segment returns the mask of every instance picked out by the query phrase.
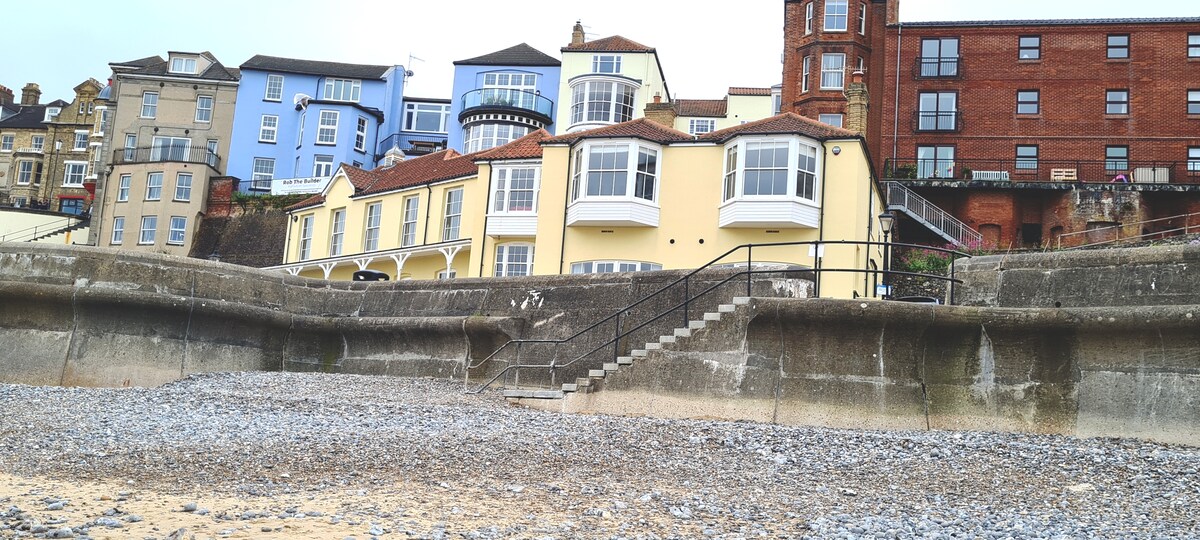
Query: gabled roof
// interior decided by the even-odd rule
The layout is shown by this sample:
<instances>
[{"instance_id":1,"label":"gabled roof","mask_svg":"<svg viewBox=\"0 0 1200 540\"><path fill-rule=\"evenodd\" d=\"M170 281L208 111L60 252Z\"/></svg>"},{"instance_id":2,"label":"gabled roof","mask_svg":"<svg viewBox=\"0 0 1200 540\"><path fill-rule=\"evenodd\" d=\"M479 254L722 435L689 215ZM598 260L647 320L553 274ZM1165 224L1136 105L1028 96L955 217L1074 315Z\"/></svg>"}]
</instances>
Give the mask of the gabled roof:
<instances>
[{"instance_id":1,"label":"gabled roof","mask_svg":"<svg viewBox=\"0 0 1200 540\"><path fill-rule=\"evenodd\" d=\"M539 51L526 43L521 44L488 54L464 60L454 61L454 65L516 66L560 66L561 62L557 59Z\"/></svg>"},{"instance_id":2,"label":"gabled roof","mask_svg":"<svg viewBox=\"0 0 1200 540\"><path fill-rule=\"evenodd\" d=\"M151 56L134 60L122 62L113 62L109 64L110 66L133 67L139 68L142 67L146 67L165 62L165 60L159 55Z\"/></svg>"},{"instance_id":3,"label":"gabled roof","mask_svg":"<svg viewBox=\"0 0 1200 540\"><path fill-rule=\"evenodd\" d=\"M341 77L357 79L368 79L383 80L384 74L393 66L367 65L296 59L259 55L254 55L239 67L244 70L272 71L312 75Z\"/></svg>"},{"instance_id":4,"label":"gabled roof","mask_svg":"<svg viewBox=\"0 0 1200 540\"><path fill-rule=\"evenodd\" d=\"M728 90L728 95L751 96L771 96L771 88L738 87L730 87Z\"/></svg>"},{"instance_id":5,"label":"gabled roof","mask_svg":"<svg viewBox=\"0 0 1200 540\"><path fill-rule=\"evenodd\" d=\"M285 208L285 211L289 212L304 209L321 205L325 202L325 197L321 194L317 194Z\"/></svg>"},{"instance_id":6,"label":"gabled roof","mask_svg":"<svg viewBox=\"0 0 1200 540\"><path fill-rule=\"evenodd\" d=\"M582 139L621 138L637 138L662 144L667 144L675 142L689 142L695 140L693 136L646 119L641 118L617 124L579 132L556 136L543 140L542 144L573 144Z\"/></svg>"},{"instance_id":7,"label":"gabled roof","mask_svg":"<svg viewBox=\"0 0 1200 540\"><path fill-rule=\"evenodd\" d=\"M681 99L677 99L672 103L677 115L682 116L717 117L724 117L727 112L727 100L723 99L715 100Z\"/></svg>"},{"instance_id":8,"label":"gabled roof","mask_svg":"<svg viewBox=\"0 0 1200 540\"><path fill-rule=\"evenodd\" d=\"M655 49L633 41L618 35L577 44L567 45L560 50L563 52L639 52L654 53Z\"/></svg>"},{"instance_id":9,"label":"gabled roof","mask_svg":"<svg viewBox=\"0 0 1200 540\"><path fill-rule=\"evenodd\" d=\"M197 54L208 59L212 63L200 74L191 74L170 72L168 62L157 56L145 58L129 62L109 65L115 67L131 67L135 68L121 70L124 75L144 75L222 81L239 81L241 72L232 68L227 68L209 52L186 54Z\"/></svg>"},{"instance_id":10,"label":"gabled roof","mask_svg":"<svg viewBox=\"0 0 1200 540\"><path fill-rule=\"evenodd\" d=\"M65 101L61 99L57 99L45 105L52 107L66 107L70 105L70 103Z\"/></svg>"},{"instance_id":11,"label":"gabled roof","mask_svg":"<svg viewBox=\"0 0 1200 540\"><path fill-rule=\"evenodd\" d=\"M474 159L477 161L512 160L519 159L536 159L542 157L542 149L541 142L552 137L550 133L544 129L539 129L515 140L507 144L478 153Z\"/></svg>"},{"instance_id":12,"label":"gabled roof","mask_svg":"<svg viewBox=\"0 0 1200 540\"><path fill-rule=\"evenodd\" d=\"M477 154L462 155L450 149L399 162L391 167L376 169L370 172L374 177L373 181L355 195L368 195L472 175L478 173L478 166L473 162Z\"/></svg>"},{"instance_id":13,"label":"gabled roof","mask_svg":"<svg viewBox=\"0 0 1200 540\"><path fill-rule=\"evenodd\" d=\"M800 134L820 140L843 138L856 138L860 136L854 132L822 123L815 120L788 112L768 118L712 132L699 136L698 140L722 143L737 136L748 135L787 134Z\"/></svg>"},{"instance_id":14,"label":"gabled roof","mask_svg":"<svg viewBox=\"0 0 1200 540\"><path fill-rule=\"evenodd\" d=\"M0 128L13 129L38 129L45 130L46 126L43 122L47 105L40 104L29 106L16 106L16 113L0 121Z\"/></svg>"}]
</instances>

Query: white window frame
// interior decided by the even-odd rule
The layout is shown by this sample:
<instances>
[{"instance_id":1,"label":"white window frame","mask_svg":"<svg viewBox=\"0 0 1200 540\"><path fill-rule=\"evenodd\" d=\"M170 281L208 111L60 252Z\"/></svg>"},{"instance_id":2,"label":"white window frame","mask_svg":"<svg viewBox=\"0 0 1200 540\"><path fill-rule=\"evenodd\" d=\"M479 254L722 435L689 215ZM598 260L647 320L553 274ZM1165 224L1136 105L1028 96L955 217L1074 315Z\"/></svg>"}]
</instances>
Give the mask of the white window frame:
<instances>
[{"instance_id":1,"label":"white window frame","mask_svg":"<svg viewBox=\"0 0 1200 540\"><path fill-rule=\"evenodd\" d=\"M360 101L361 91L361 80L355 79L330 78L326 77L323 87L323 99L333 101L356 102Z\"/></svg>"},{"instance_id":2,"label":"white window frame","mask_svg":"<svg viewBox=\"0 0 1200 540\"><path fill-rule=\"evenodd\" d=\"M571 187L571 202L584 201L618 201L637 202L654 206L658 205L659 186L662 164L662 150L660 146L642 141L632 141L610 140L601 142L586 142L577 147L574 153ZM614 161L612 168L593 169L591 165L593 152L614 153L623 149L626 154L626 165L621 169ZM588 194L594 183L598 183L597 190L603 191L606 174L624 173L623 193L617 194L617 178L613 176L613 194ZM647 198L636 195L639 185L646 176L652 177L651 198ZM654 156L654 167L652 172L640 170L642 151L652 152Z\"/></svg>"},{"instance_id":3,"label":"white window frame","mask_svg":"<svg viewBox=\"0 0 1200 540\"><path fill-rule=\"evenodd\" d=\"M622 65L622 55L616 54L597 54L592 56L592 68L590 72L600 74L620 74Z\"/></svg>"},{"instance_id":4,"label":"white window frame","mask_svg":"<svg viewBox=\"0 0 1200 540\"><path fill-rule=\"evenodd\" d=\"M156 118L157 108L159 97L159 92L143 92L143 97L140 115L141 118L153 119Z\"/></svg>"},{"instance_id":5,"label":"white window frame","mask_svg":"<svg viewBox=\"0 0 1200 540\"><path fill-rule=\"evenodd\" d=\"M638 87L626 80L606 78L591 78L578 81L572 86L571 125L590 123L615 124L633 119L637 111L637 95ZM606 93L608 98L604 99Z\"/></svg>"},{"instance_id":6,"label":"white window frame","mask_svg":"<svg viewBox=\"0 0 1200 540\"><path fill-rule=\"evenodd\" d=\"M337 138L338 124L340 117L340 111L325 109L319 111L319 125L315 144L320 145L337 145Z\"/></svg>"},{"instance_id":7,"label":"white window frame","mask_svg":"<svg viewBox=\"0 0 1200 540\"><path fill-rule=\"evenodd\" d=\"M816 0L813 0L808 3L805 8L805 29L804 34L809 36L813 31L814 12Z\"/></svg>"},{"instance_id":8,"label":"white window frame","mask_svg":"<svg viewBox=\"0 0 1200 540\"><path fill-rule=\"evenodd\" d=\"M463 210L464 198L464 187L447 188L444 192L445 207L442 231L442 241L452 241L460 239L461 233L461 222Z\"/></svg>"},{"instance_id":9,"label":"white window frame","mask_svg":"<svg viewBox=\"0 0 1200 540\"><path fill-rule=\"evenodd\" d=\"M214 106L214 97L206 95L198 95L196 101L196 108L195 121L198 123L211 123Z\"/></svg>"},{"instance_id":10,"label":"white window frame","mask_svg":"<svg viewBox=\"0 0 1200 540\"><path fill-rule=\"evenodd\" d=\"M365 117L359 116L357 120L355 136L354 150L361 152L365 152L366 146L367 131L368 121Z\"/></svg>"},{"instance_id":11,"label":"white window frame","mask_svg":"<svg viewBox=\"0 0 1200 540\"><path fill-rule=\"evenodd\" d=\"M314 226L314 215L309 214L301 217L300 231L298 237L298 256L299 260L305 260L310 259Z\"/></svg>"},{"instance_id":12,"label":"white window frame","mask_svg":"<svg viewBox=\"0 0 1200 540\"><path fill-rule=\"evenodd\" d=\"M196 74L197 66L197 61L195 58L175 57L171 59L171 63L169 72L174 73Z\"/></svg>"},{"instance_id":13,"label":"white window frame","mask_svg":"<svg viewBox=\"0 0 1200 540\"><path fill-rule=\"evenodd\" d=\"M131 182L132 178L131 174L122 174L119 178L116 199L117 202L128 202L131 188Z\"/></svg>"},{"instance_id":14,"label":"white window frame","mask_svg":"<svg viewBox=\"0 0 1200 540\"><path fill-rule=\"evenodd\" d=\"M45 135L35 135L31 137L31 146L35 151L41 152L44 150L45 140Z\"/></svg>"},{"instance_id":15,"label":"white window frame","mask_svg":"<svg viewBox=\"0 0 1200 540\"><path fill-rule=\"evenodd\" d=\"M491 198L493 202L490 214L495 215L535 215L539 204L540 180L541 167L536 164L522 165L498 166L493 167L493 177ZM514 208L514 194L520 194L521 207ZM514 181L521 181L520 189L514 187ZM526 188L526 183L531 180L532 184ZM523 205L528 199L528 207ZM528 191L529 199L525 198ZM520 178L514 178L519 174Z\"/></svg>"},{"instance_id":16,"label":"white window frame","mask_svg":"<svg viewBox=\"0 0 1200 540\"><path fill-rule=\"evenodd\" d=\"M811 56L807 55L802 60L801 83L801 93L807 93L810 89L811 63Z\"/></svg>"},{"instance_id":17,"label":"white window frame","mask_svg":"<svg viewBox=\"0 0 1200 540\"><path fill-rule=\"evenodd\" d=\"M191 139L183 137L154 136L152 140L150 157L151 161L188 161L191 157Z\"/></svg>"},{"instance_id":18,"label":"white window frame","mask_svg":"<svg viewBox=\"0 0 1200 540\"><path fill-rule=\"evenodd\" d=\"M1200 173L1200 146L1195 146L1187 148L1187 169L1189 173L1195 174Z\"/></svg>"},{"instance_id":19,"label":"white window frame","mask_svg":"<svg viewBox=\"0 0 1200 540\"><path fill-rule=\"evenodd\" d=\"M1187 39L1187 54L1188 58L1200 58L1200 33L1189 33Z\"/></svg>"},{"instance_id":20,"label":"white window frame","mask_svg":"<svg viewBox=\"0 0 1200 540\"><path fill-rule=\"evenodd\" d=\"M433 103L416 103L405 103L405 125L404 130L422 133L446 133L448 120L451 106L447 104ZM434 131L417 128L421 123L421 118L427 115L438 115L438 129Z\"/></svg>"},{"instance_id":21,"label":"white window frame","mask_svg":"<svg viewBox=\"0 0 1200 540\"><path fill-rule=\"evenodd\" d=\"M688 133L694 135L699 135L709 133L715 130L716 121L713 119L690 119L689 124Z\"/></svg>"},{"instance_id":22,"label":"white window frame","mask_svg":"<svg viewBox=\"0 0 1200 540\"><path fill-rule=\"evenodd\" d=\"M142 216L141 225L139 232L138 245L153 245L155 241L157 222L157 216Z\"/></svg>"},{"instance_id":23,"label":"white window frame","mask_svg":"<svg viewBox=\"0 0 1200 540\"><path fill-rule=\"evenodd\" d=\"M443 280L454 279L458 276L456 270L452 268L448 268L448 269L437 272L437 280Z\"/></svg>"},{"instance_id":24,"label":"white window frame","mask_svg":"<svg viewBox=\"0 0 1200 540\"><path fill-rule=\"evenodd\" d=\"M4 135L0 136L0 151L7 152L12 152L15 144L15 135L9 134Z\"/></svg>"},{"instance_id":25,"label":"white window frame","mask_svg":"<svg viewBox=\"0 0 1200 540\"><path fill-rule=\"evenodd\" d=\"M115 245L119 245L123 243L123 235L125 223L125 218L122 216L116 216L113 220L113 228L110 240L110 244Z\"/></svg>"},{"instance_id":26,"label":"white window frame","mask_svg":"<svg viewBox=\"0 0 1200 540\"><path fill-rule=\"evenodd\" d=\"M464 146L466 153L473 153L504 145L528 134L531 129L530 126L525 126L500 123L481 123L468 126L465 131Z\"/></svg>"},{"instance_id":27,"label":"white window frame","mask_svg":"<svg viewBox=\"0 0 1200 540\"><path fill-rule=\"evenodd\" d=\"M345 207L333 211L331 215L330 232L330 243L329 256L334 257L342 255L344 251L344 241L345 233L346 211Z\"/></svg>"},{"instance_id":28,"label":"white window frame","mask_svg":"<svg viewBox=\"0 0 1200 540\"><path fill-rule=\"evenodd\" d=\"M88 163L85 161L64 161L64 173L62 187L82 187L86 176Z\"/></svg>"},{"instance_id":29,"label":"white window frame","mask_svg":"<svg viewBox=\"0 0 1200 540\"><path fill-rule=\"evenodd\" d=\"M173 201L190 202L192 187L193 176L191 173L178 172L177 174L175 190Z\"/></svg>"},{"instance_id":30,"label":"white window frame","mask_svg":"<svg viewBox=\"0 0 1200 540\"><path fill-rule=\"evenodd\" d=\"M156 201L161 200L163 183L163 172L151 172L147 174L147 186L145 198L146 201Z\"/></svg>"},{"instance_id":31,"label":"white window frame","mask_svg":"<svg viewBox=\"0 0 1200 540\"><path fill-rule=\"evenodd\" d=\"M419 194L403 198L403 205L401 235L401 246L406 247L416 245L417 222L419 211Z\"/></svg>"},{"instance_id":32,"label":"white window frame","mask_svg":"<svg viewBox=\"0 0 1200 540\"><path fill-rule=\"evenodd\" d=\"M267 181L267 189L269 189L270 181L274 179L275 166L275 162L274 158L254 157L252 164L252 174L251 179L253 188L258 189L262 189L259 182Z\"/></svg>"},{"instance_id":33,"label":"white window frame","mask_svg":"<svg viewBox=\"0 0 1200 540\"><path fill-rule=\"evenodd\" d=\"M592 274L622 272L633 272L662 271L662 264L639 261L617 260L594 260L592 261L583 261L572 263L570 273L573 274Z\"/></svg>"},{"instance_id":34,"label":"white window frame","mask_svg":"<svg viewBox=\"0 0 1200 540\"><path fill-rule=\"evenodd\" d=\"M379 249L379 241L381 229L382 207L383 203L381 201L368 204L366 207L366 214L364 226L364 234L363 251L367 252L374 251Z\"/></svg>"},{"instance_id":35,"label":"white window frame","mask_svg":"<svg viewBox=\"0 0 1200 540\"><path fill-rule=\"evenodd\" d=\"M277 115L271 115L263 114L260 120L260 130L258 140L260 142L273 143L277 143L279 118Z\"/></svg>"},{"instance_id":36,"label":"white window frame","mask_svg":"<svg viewBox=\"0 0 1200 540\"><path fill-rule=\"evenodd\" d=\"M88 147L88 136L89 134L87 130L75 130L74 133L72 151L76 152L87 151Z\"/></svg>"},{"instance_id":37,"label":"white window frame","mask_svg":"<svg viewBox=\"0 0 1200 540\"><path fill-rule=\"evenodd\" d=\"M169 223L169 231L167 245L183 245L185 241L187 221L186 217L182 216L171 216Z\"/></svg>"},{"instance_id":38,"label":"white window frame","mask_svg":"<svg viewBox=\"0 0 1200 540\"><path fill-rule=\"evenodd\" d=\"M820 200L820 186L819 181L823 158L821 144L798 137L762 136L760 137L740 137L726 145L723 167L725 174L723 194L724 203L737 201L779 200L796 201L816 206ZM749 146L774 145L786 144L787 164L783 167L786 180L783 194L759 194L747 195L745 185ZM777 169L777 167L760 167L752 169L759 170ZM804 177L804 183L800 182L800 177Z\"/></svg>"},{"instance_id":39,"label":"white window frame","mask_svg":"<svg viewBox=\"0 0 1200 540\"><path fill-rule=\"evenodd\" d=\"M841 128L844 127L844 115L839 113L820 113L818 116L818 121L830 125Z\"/></svg>"},{"instance_id":40,"label":"white window frame","mask_svg":"<svg viewBox=\"0 0 1200 540\"><path fill-rule=\"evenodd\" d=\"M849 0L825 0L823 28L825 32L844 32L848 31L849 10Z\"/></svg>"},{"instance_id":41,"label":"white window frame","mask_svg":"<svg viewBox=\"0 0 1200 540\"><path fill-rule=\"evenodd\" d=\"M535 245L527 243L503 243L496 246L494 277L507 277L528 276L532 275L535 251ZM521 247L525 261L514 260L514 250Z\"/></svg>"},{"instance_id":42,"label":"white window frame","mask_svg":"<svg viewBox=\"0 0 1200 540\"><path fill-rule=\"evenodd\" d=\"M282 98L284 83L284 76L279 74L268 74L266 78L263 101L281 102Z\"/></svg>"},{"instance_id":43,"label":"white window frame","mask_svg":"<svg viewBox=\"0 0 1200 540\"><path fill-rule=\"evenodd\" d=\"M859 21L859 34L865 35L867 26L866 24L867 20L867 4L860 2Z\"/></svg>"},{"instance_id":44,"label":"white window frame","mask_svg":"<svg viewBox=\"0 0 1200 540\"><path fill-rule=\"evenodd\" d=\"M314 155L313 176L316 177L327 177L332 176L334 168L334 156L330 155Z\"/></svg>"},{"instance_id":45,"label":"white window frame","mask_svg":"<svg viewBox=\"0 0 1200 540\"><path fill-rule=\"evenodd\" d=\"M28 185L32 182L34 167L34 162L30 160L19 160L17 167L18 172L16 182L17 185Z\"/></svg>"},{"instance_id":46,"label":"white window frame","mask_svg":"<svg viewBox=\"0 0 1200 540\"><path fill-rule=\"evenodd\" d=\"M846 53L823 53L821 56L822 60L821 73L820 89L825 90L839 90L844 89ZM831 83L836 77L836 84Z\"/></svg>"}]
</instances>

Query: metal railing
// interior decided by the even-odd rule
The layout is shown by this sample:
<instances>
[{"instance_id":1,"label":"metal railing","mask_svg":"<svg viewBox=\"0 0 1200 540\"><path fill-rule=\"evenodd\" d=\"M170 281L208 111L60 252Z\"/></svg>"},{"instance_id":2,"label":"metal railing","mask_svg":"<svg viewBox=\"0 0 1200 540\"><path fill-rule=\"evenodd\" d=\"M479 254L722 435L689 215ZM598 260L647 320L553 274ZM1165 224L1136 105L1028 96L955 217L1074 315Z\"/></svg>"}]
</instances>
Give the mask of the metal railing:
<instances>
[{"instance_id":1,"label":"metal railing","mask_svg":"<svg viewBox=\"0 0 1200 540\"><path fill-rule=\"evenodd\" d=\"M968 226L964 223L898 182L889 181L883 182L886 195L886 202L889 209L900 210L956 245L962 247L976 247L982 244L982 235Z\"/></svg>"},{"instance_id":2,"label":"metal railing","mask_svg":"<svg viewBox=\"0 0 1200 540\"><path fill-rule=\"evenodd\" d=\"M417 134L395 133L383 139L378 145L376 159L381 159L388 150L395 148L409 155L421 155L447 149L447 136L443 134Z\"/></svg>"},{"instance_id":3,"label":"metal railing","mask_svg":"<svg viewBox=\"0 0 1200 540\"><path fill-rule=\"evenodd\" d=\"M1200 164L1176 161L1135 161L1118 159L1102 160L1051 160L1030 157L1011 159L889 159L884 162L884 178L899 180L909 179L926 180L994 180L1018 182L1120 183L1200 184Z\"/></svg>"},{"instance_id":4,"label":"metal railing","mask_svg":"<svg viewBox=\"0 0 1200 540\"><path fill-rule=\"evenodd\" d=\"M113 151L113 164L126 164L164 162L177 162L206 164L215 169L219 167L221 157L205 148L177 146L154 146L122 149Z\"/></svg>"},{"instance_id":5,"label":"metal railing","mask_svg":"<svg viewBox=\"0 0 1200 540\"><path fill-rule=\"evenodd\" d=\"M1200 212L1109 226L1057 235L1055 241L1058 249L1081 249L1125 242L1130 242L1162 237L1190 234L1194 232L1200 233ZM1134 228L1139 233L1122 237L1122 231L1126 228ZM1086 243L1088 238L1095 238L1099 236L1113 236L1109 238ZM1151 232L1143 232L1148 226L1161 224L1157 230ZM1080 237L1084 238L1085 243L1072 245L1075 239ZM1068 247L1063 247L1065 237Z\"/></svg>"},{"instance_id":6,"label":"metal railing","mask_svg":"<svg viewBox=\"0 0 1200 540\"><path fill-rule=\"evenodd\" d=\"M952 78L961 76L961 68L960 57L918 57L914 65L913 72L914 77L919 78Z\"/></svg>"},{"instance_id":7,"label":"metal railing","mask_svg":"<svg viewBox=\"0 0 1200 540\"><path fill-rule=\"evenodd\" d=\"M472 90L463 94L461 98L461 108L460 119L464 116L472 113L471 109L482 108L496 108L521 110L535 113L542 117L541 120L548 122L554 117L554 102L536 92L523 90L499 88L484 88Z\"/></svg>"},{"instance_id":8,"label":"metal railing","mask_svg":"<svg viewBox=\"0 0 1200 540\"><path fill-rule=\"evenodd\" d=\"M44 154L44 149L37 147L20 147L15 149L15 153L40 154Z\"/></svg>"},{"instance_id":9,"label":"metal railing","mask_svg":"<svg viewBox=\"0 0 1200 540\"><path fill-rule=\"evenodd\" d=\"M914 113L912 129L916 131L928 132L932 131L943 132L956 132L962 129L961 111L955 110L953 111L918 111Z\"/></svg>"},{"instance_id":10,"label":"metal railing","mask_svg":"<svg viewBox=\"0 0 1200 540\"><path fill-rule=\"evenodd\" d=\"M580 362L615 362L627 348L630 338L659 321L672 316L680 317L681 327L687 328L692 315L702 311L702 298L730 284L735 288L733 295L753 296L755 275L774 274L793 275L811 273L814 277L815 296L819 296L821 273L856 273L876 276L903 275L931 278L949 283L950 304L954 301L955 285L963 282L955 277L954 264L950 265L950 276L883 269L857 268L823 268L819 257L813 268L756 269L753 250L786 247L809 248L818 253L826 246L846 245L855 246L878 246L882 249L905 247L923 249L969 258L969 254L949 249L905 243L843 240L839 241L813 241L739 245L625 307L562 339L510 339L479 362L468 364L465 376L469 381L471 371L497 360L504 351L515 349L515 360L469 393L479 393L515 371L515 384L520 385L519 371L532 369L549 371L548 386L552 388L556 383L556 371L571 367ZM522 348L539 345L551 346L550 363L521 363ZM730 264L745 265L745 269L736 271L706 286L701 273L716 266ZM567 361L559 362L563 349L573 345L584 350L581 354L567 354ZM651 309L651 314L638 321L640 309ZM745 259L732 260L729 256L745 251ZM673 293L682 296L682 300L672 303L668 297ZM666 304L665 308L654 310L651 303ZM744 276L744 289L741 280Z\"/></svg>"},{"instance_id":11,"label":"metal railing","mask_svg":"<svg viewBox=\"0 0 1200 540\"><path fill-rule=\"evenodd\" d=\"M55 234L69 230L73 230L82 224L88 222L91 218L83 217L68 216L64 218L20 230L10 232L0 236L0 242L31 242Z\"/></svg>"}]
</instances>

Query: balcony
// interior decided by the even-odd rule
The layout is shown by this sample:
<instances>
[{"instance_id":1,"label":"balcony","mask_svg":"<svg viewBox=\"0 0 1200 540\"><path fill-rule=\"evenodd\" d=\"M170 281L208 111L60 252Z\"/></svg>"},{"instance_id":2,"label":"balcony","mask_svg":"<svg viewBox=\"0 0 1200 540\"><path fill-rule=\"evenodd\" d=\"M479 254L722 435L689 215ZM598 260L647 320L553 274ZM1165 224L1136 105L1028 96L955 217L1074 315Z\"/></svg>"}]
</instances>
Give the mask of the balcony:
<instances>
[{"instance_id":1,"label":"balcony","mask_svg":"<svg viewBox=\"0 0 1200 540\"><path fill-rule=\"evenodd\" d=\"M35 154L40 155L44 153L43 147L18 147L13 151L17 154Z\"/></svg>"},{"instance_id":2,"label":"balcony","mask_svg":"<svg viewBox=\"0 0 1200 540\"><path fill-rule=\"evenodd\" d=\"M915 62L913 68L913 76L918 79L929 78L957 78L961 76L961 72L960 57L918 57Z\"/></svg>"},{"instance_id":3,"label":"balcony","mask_svg":"<svg viewBox=\"0 0 1200 540\"><path fill-rule=\"evenodd\" d=\"M395 133L382 140L377 147L376 160L382 159L387 152L394 148L409 156L423 155L447 149L447 138L445 134L413 134Z\"/></svg>"},{"instance_id":4,"label":"balcony","mask_svg":"<svg viewBox=\"0 0 1200 540\"><path fill-rule=\"evenodd\" d=\"M885 161L884 176L890 180L910 181L914 184L938 183L978 185L992 187L1057 187L1067 184L1102 184L1127 187L1138 190L1155 190L1160 187L1190 185L1200 189L1200 161L1182 162L1160 161L1134 161L1121 159L1101 160L1054 160L1031 158L998 160L978 159L902 159Z\"/></svg>"},{"instance_id":5,"label":"balcony","mask_svg":"<svg viewBox=\"0 0 1200 540\"><path fill-rule=\"evenodd\" d=\"M554 107L553 101L540 95L536 92L498 88L485 88L470 91L464 94L461 99L461 112L458 119L461 123L471 116L487 112L519 115L537 121L543 126L553 123Z\"/></svg>"},{"instance_id":6,"label":"balcony","mask_svg":"<svg viewBox=\"0 0 1200 540\"><path fill-rule=\"evenodd\" d=\"M919 132L956 132L961 131L962 127L961 111L919 111L914 113L912 125L912 130Z\"/></svg>"},{"instance_id":7,"label":"balcony","mask_svg":"<svg viewBox=\"0 0 1200 540\"><path fill-rule=\"evenodd\" d=\"M165 162L174 162L206 164L215 169L219 167L221 158L216 154L207 150L206 148L174 146L156 146L152 147L127 148L114 151L113 160L113 165Z\"/></svg>"}]
</instances>

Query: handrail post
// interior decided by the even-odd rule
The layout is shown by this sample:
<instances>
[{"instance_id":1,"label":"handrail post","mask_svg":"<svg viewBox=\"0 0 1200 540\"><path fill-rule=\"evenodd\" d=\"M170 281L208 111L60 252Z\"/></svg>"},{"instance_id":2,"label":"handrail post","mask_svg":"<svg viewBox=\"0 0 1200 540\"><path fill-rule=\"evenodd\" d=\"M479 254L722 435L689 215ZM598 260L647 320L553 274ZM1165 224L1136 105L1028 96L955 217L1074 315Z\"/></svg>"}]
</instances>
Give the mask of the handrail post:
<instances>
[{"instance_id":1,"label":"handrail post","mask_svg":"<svg viewBox=\"0 0 1200 540\"><path fill-rule=\"evenodd\" d=\"M621 336L621 317L624 312L619 312L615 318L615 336L613 346L614 347L613 354L613 362L616 362L619 355L619 344Z\"/></svg>"},{"instance_id":2,"label":"handrail post","mask_svg":"<svg viewBox=\"0 0 1200 540\"><path fill-rule=\"evenodd\" d=\"M956 265L957 261L952 257L950 267L950 278L949 305L954 305L955 301L956 284L955 280L956 270Z\"/></svg>"},{"instance_id":3,"label":"handrail post","mask_svg":"<svg viewBox=\"0 0 1200 540\"><path fill-rule=\"evenodd\" d=\"M690 299L689 278L685 275L684 284L685 293L684 298L683 321L683 328L687 328L689 320L689 305Z\"/></svg>"},{"instance_id":4,"label":"handrail post","mask_svg":"<svg viewBox=\"0 0 1200 540\"><path fill-rule=\"evenodd\" d=\"M753 274L751 273L752 263L752 254L753 244L747 244L747 266L746 271L747 275L746 294L747 298L752 296L752 278Z\"/></svg>"}]
</instances>

